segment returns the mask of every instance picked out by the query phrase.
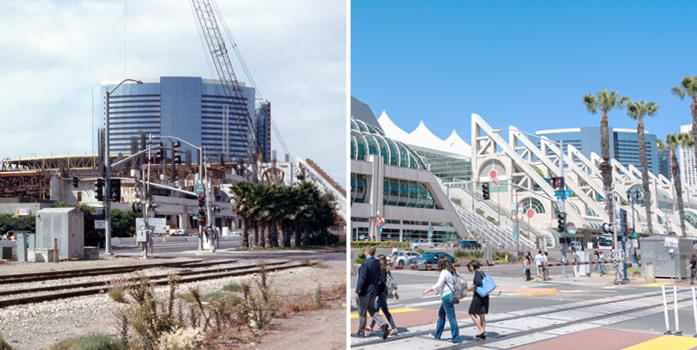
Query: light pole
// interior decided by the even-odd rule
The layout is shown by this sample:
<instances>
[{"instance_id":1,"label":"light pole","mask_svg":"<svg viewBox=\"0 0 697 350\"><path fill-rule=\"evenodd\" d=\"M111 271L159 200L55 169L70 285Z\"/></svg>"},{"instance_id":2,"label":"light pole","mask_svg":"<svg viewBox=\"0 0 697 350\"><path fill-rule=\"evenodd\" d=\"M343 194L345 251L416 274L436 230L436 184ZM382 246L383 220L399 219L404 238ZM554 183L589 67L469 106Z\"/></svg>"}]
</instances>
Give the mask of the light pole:
<instances>
[{"instance_id":1,"label":"light pole","mask_svg":"<svg viewBox=\"0 0 697 350\"><path fill-rule=\"evenodd\" d=\"M160 138L172 139L183 143L199 151L199 182L203 185L206 202L206 212L208 216L208 225L210 226L211 213L211 209L210 198L207 191L208 186L205 180L206 177L204 164L204 150L203 145L198 146L184 139L174 136L162 135L161 135L155 137ZM199 243L198 250L201 251L203 250L203 238L204 230L200 230L199 235Z\"/></svg>"},{"instance_id":2,"label":"light pole","mask_svg":"<svg viewBox=\"0 0 697 350\"><path fill-rule=\"evenodd\" d=\"M103 170L104 174L104 199L105 221L105 255L112 255L111 248L111 197L110 199L111 189L110 182L111 176L110 153L110 96L122 85L127 82L133 82L137 84L143 84L143 81L128 78L123 80L112 89L106 91L106 106L105 129L105 149L104 162L105 166Z\"/></svg>"}]
</instances>

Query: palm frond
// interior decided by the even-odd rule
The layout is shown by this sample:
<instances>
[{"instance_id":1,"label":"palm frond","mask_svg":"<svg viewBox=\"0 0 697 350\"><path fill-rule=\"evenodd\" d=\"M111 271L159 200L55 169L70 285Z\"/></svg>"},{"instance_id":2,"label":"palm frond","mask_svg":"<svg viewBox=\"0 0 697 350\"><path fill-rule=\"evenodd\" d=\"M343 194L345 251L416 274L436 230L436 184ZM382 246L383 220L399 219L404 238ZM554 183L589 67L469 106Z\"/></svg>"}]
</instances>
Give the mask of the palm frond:
<instances>
[{"instance_id":1,"label":"palm frond","mask_svg":"<svg viewBox=\"0 0 697 350\"><path fill-rule=\"evenodd\" d=\"M653 116L659 112L660 107L657 103L653 102L648 102L646 105L646 107L647 115L652 117Z\"/></svg>"},{"instance_id":2,"label":"palm frond","mask_svg":"<svg viewBox=\"0 0 697 350\"><path fill-rule=\"evenodd\" d=\"M675 86L671 89L671 93L681 98L682 99L684 99L685 95L685 91L680 87L679 86Z\"/></svg>"},{"instance_id":3,"label":"palm frond","mask_svg":"<svg viewBox=\"0 0 697 350\"><path fill-rule=\"evenodd\" d=\"M590 94L588 94L583 97L583 102L586 108L590 113L595 114L597 111L597 101L596 97Z\"/></svg>"}]
</instances>

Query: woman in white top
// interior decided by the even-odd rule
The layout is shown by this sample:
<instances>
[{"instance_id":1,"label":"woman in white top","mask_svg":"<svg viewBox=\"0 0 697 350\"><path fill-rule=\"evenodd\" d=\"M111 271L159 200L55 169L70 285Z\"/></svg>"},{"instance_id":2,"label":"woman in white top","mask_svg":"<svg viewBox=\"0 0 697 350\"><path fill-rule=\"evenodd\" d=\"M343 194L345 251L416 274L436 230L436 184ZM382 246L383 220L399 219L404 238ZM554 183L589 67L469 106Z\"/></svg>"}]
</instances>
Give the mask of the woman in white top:
<instances>
[{"instance_id":1,"label":"woman in white top","mask_svg":"<svg viewBox=\"0 0 697 350\"><path fill-rule=\"evenodd\" d=\"M438 319L435 331L431 333L432 337L436 339L440 339L444 330L446 316L449 322L452 336L451 340L454 344L462 341L459 335L459 330L455 313L455 305L456 301L454 293L457 272L446 256L438 261L440 273L438 280L431 288L424 290L424 295L435 292L439 294L442 302L438 314Z\"/></svg>"}]
</instances>

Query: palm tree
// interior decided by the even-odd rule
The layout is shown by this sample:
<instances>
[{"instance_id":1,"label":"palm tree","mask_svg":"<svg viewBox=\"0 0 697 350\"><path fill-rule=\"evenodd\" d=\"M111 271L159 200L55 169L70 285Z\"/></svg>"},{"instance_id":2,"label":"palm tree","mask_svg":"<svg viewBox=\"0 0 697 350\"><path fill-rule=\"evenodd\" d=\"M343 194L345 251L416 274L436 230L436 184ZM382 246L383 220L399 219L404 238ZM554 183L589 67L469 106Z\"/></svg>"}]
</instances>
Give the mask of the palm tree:
<instances>
[{"instance_id":1,"label":"palm tree","mask_svg":"<svg viewBox=\"0 0 697 350\"><path fill-rule=\"evenodd\" d=\"M692 119L692 140L697 140L697 76L685 76L679 85L672 88L671 92L682 99L683 99L687 96L691 98L691 103L690 108ZM694 147L695 156L697 160L697 147Z\"/></svg>"},{"instance_id":2,"label":"palm tree","mask_svg":"<svg viewBox=\"0 0 697 350\"><path fill-rule=\"evenodd\" d=\"M609 219L612 223L614 216L614 207L612 189L612 168L610 164L609 143L609 130L608 113L616 107L622 108L622 104L623 100L617 91L609 91L606 89L596 93L596 95L588 94L583 97L583 102L586 108L590 113L595 114L599 111L601 112L601 150L603 162L600 168L602 177L607 214Z\"/></svg>"},{"instance_id":3,"label":"palm tree","mask_svg":"<svg viewBox=\"0 0 697 350\"><path fill-rule=\"evenodd\" d=\"M644 205L646 212L648 233L653 235L651 199L651 193L649 185L648 164L646 153L644 119L645 116L653 117L658 112L659 107L655 102L637 101L631 101L628 97L621 100L627 108L628 116L637 122L637 129L642 175L642 185L644 197Z\"/></svg>"},{"instance_id":4,"label":"palm tree","mask_svg":"<svg viewBox=\"0 0 697 350\"><path fill-rule=\"evenodd\" d=\"M242 220L242 247L247 249L250 247L249 234L249 229L251 222L252 207L253 203L251 199L252 189L252 184L248 182L241 182L236 184L232 187L233 199L233 210L239 215Z\"/></svg>"},{"instance_id":5,"label":"palm tree","mask_svg":"<svg viewBox=\"0 0 697 350\"><path fill-rule=\"evenodd\" d=\"M677 154L676 147L680 146L684 147L694 145L694 142L689 134L683 133L678 134L668 134L666 137L666 143L670 152L671 165L671 169L678 207L678 210L682 235L686 238L686 233L683 195L679 164L677 158Z\"/></svg>"}]
</instances>

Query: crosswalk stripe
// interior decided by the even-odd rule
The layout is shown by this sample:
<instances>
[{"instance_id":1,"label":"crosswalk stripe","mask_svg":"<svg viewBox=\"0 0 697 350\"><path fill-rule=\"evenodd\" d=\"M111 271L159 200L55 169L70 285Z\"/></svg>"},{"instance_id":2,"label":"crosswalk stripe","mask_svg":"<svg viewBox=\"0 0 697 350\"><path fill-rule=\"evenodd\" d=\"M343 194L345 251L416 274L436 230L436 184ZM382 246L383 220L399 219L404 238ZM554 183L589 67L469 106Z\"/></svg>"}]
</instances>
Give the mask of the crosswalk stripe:
<instances>
[{"instance_id":1,"label":"crosswalk stripe","mask_svg":"<svg viewBox=\"0 0 697 350\"><path fill-rule=\"evenodd\" d=\"M421 309L410 307L402 307L400 308L390 308L390 313L393 314L407 313L409 312L420 311ZM351 317L352 321L354 319L358 319L358 312L352 312Z\"/></svg>"},{"instance_id":2,"label":"crosswalk stripe","mask_svg":"<svg viewBox=\"0 0 697 350\"><path fill-rule=\"evenodd\" d=\"M624 350L662 350L666 349L675 350L686 350L694 348L697 344L697 339L691 337L675 336L660 336L660 337L645 341L623 349Z\"/></svg>"}]
</instances>

